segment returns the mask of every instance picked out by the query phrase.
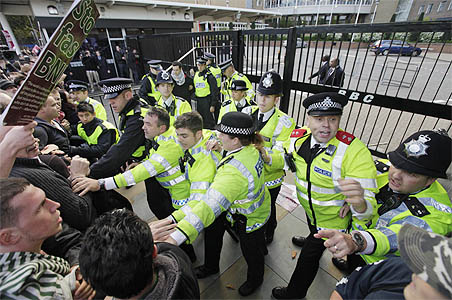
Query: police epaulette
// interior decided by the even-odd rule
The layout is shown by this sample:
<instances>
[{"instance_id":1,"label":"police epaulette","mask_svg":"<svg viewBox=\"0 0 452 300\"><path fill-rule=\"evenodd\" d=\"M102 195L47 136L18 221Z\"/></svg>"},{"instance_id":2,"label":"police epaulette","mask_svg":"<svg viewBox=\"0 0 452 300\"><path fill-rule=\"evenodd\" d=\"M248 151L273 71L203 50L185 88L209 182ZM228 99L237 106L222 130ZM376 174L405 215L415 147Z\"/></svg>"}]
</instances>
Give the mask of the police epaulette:
<instances>
[{"instance_id":1,"label":"police epaulette","mask_svg":"<svg viewBox=\"0 0 452 300\"><path fill-rule=\"evenodd\" d=\"M302 137L306 134L307 130L305 129L300 128L298 129L294 129L292 132L290 137L293 138L297 138Z\"/></svg>"},{"instance_id":2,"label":"police epaulette","mask_svg":"<svg viewBox=\"0 0 452 300\"><path fill-rule=\"evenodd\" d=\"M375 166L378 172L383 173L388 172L390 166L381 161L378 160L374 161L375 165Z\"/></svg>"},{"instance_id":3,"label":"police epaulette","mask_svg":"<svg viewBox=\"0 0 452 300\"><path fill-rule=\"evenodd\" d=\"M226 106L232 103L232 101L230 100L228 100L222 103L222 107Z\"/></svg>"},{"instance_id":4,"label":"police epaulette","mask_svg":"<svg viewBox=\"0 0 452 300\"><path fill-rule=\"evenodd\" d=\"M181 97L177 96L175 96L175 98L183 102L185 102L183 101L187 102L187 100Z\"/></svg>"},{"instance_id":5,"label":"police epaulette","mask_svg":"<svg viewBox=\"0 0 452 300\"><path fill-rule=\"evenodd\" d=\"M347 132L343 131L338 131L336 134L336 138L340 141L348 145L352 144L351 143L355 138L355 136Z\"/></svg>"}]
</instances>

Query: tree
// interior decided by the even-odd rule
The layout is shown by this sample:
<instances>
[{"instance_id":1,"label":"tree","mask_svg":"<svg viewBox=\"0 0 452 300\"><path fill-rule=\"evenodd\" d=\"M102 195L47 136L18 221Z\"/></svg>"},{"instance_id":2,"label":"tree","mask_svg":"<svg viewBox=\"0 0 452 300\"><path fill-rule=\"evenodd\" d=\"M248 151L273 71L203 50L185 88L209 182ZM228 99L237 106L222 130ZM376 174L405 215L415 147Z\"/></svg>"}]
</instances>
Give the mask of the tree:
<instances>
[{"instance_id":1,"label":"tree","mask_svg":"<svg viewBox=\"0 0 452 300\"><path fill-rule=\"evenodd\" d=\"M6 17L10 25L19 45L29 44L33 44L37 42L36 41L32 33L34 29L31 24L29 18L26 16L17 16L7 15Z\"/></svg>"}]
</instances>

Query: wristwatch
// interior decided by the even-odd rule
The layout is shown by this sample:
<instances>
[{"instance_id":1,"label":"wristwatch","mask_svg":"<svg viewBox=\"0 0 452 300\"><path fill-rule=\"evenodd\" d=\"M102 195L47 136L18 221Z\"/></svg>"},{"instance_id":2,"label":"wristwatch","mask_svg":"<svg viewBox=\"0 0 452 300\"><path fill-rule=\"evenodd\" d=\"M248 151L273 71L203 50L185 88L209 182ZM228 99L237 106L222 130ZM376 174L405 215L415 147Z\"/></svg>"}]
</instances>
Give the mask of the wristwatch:
<instances>
[{"instance_id":1,"label":"wristwatch","mask_svg":"<svg viewBox=\"0 0 452 300\"><path fill-rule=\"evenodd\" d=\"M353 242L357 245L358 249L354 252L361 252L365 250L364 247L364 243L365 241L363 236L359 232L355 231L356 232L352 232L352 234L351 234Z\"/></svg>"},{"instance_id":2,"label":"wristwatch","mask_svg":"<svg viewBox=\"0 0 452 300\"><path fill-rule=\"evenodd\" d=\"M98 183L100 188L100 190L105 190L105 179L98 179Z\"/></svg>"}]
</instances>

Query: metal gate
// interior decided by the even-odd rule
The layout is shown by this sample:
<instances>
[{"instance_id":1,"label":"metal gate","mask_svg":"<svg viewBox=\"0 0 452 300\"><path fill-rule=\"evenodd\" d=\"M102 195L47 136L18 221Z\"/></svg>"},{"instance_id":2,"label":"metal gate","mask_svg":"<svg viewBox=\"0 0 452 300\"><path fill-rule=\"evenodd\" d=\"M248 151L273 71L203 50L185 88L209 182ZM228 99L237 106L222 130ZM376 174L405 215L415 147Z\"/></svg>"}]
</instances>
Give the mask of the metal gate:
<instances>
[{"instance_id":1,"label":"metal gate","mask_svg":"<svg viewBox=\"0 0 452 300\"><path fill-rule=\"evenodd\" d=\"M352 133L363 141L375 156L385 157L388 151L395 149L400 142L409 135L421 129L444 128L452 136L452 42L451 34L452 22L399 23L293 27L285 29L273 29L172 34L128 37L128 44L134 42L145 59L163 59L168 65L196 46L196 52L182 61L185 67L192 69L195 65L195 57L205 51L211 52L217 55L217 62L232 57L237 70L245 74L254 84L258 83L260 76L268 70L274 69L282 75L284 82L284 94L280 102L280 108L294 118L300 127L305 123L305 111L301 104L302 100L311 94L326 91L338 91L349 97L349 103L344 112L341 122L341 128ZM310 75L317 71L321 65L321 58L324 54L339 59L346 76L342 87L320 84L317 77L310 79ZM385 41L376 47L372 47L373 43L378 40Z\"/></svg>"}]
</instances>

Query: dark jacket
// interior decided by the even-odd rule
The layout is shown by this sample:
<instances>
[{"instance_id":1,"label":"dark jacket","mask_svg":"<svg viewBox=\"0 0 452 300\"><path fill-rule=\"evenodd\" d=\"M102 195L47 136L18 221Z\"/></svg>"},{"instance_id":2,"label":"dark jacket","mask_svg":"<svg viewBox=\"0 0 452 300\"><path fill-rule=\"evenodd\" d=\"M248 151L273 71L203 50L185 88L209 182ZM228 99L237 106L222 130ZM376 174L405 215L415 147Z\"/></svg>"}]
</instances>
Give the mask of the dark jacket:
<instances>
[{"instance_id":1,"label":"dark jacket","mask_svg":"<svg viewBox=\"0 0 452 300\"><path fill-rule=\"evenodd\" d=\"M48 198L61 204L60 208L61 216L66 223L72 227L82 231L86 229L95 218L96 214L90 193L82 197L72 191L71 185L68 179L59 174L48 166L37 159L20 158L16 158L15 162L9 177L18 177L27 179L33 185L43 190Z\"/></svg>"},{"instance_id":2,"label":"dark jacket","mask_svg":"<svg viewBox=\"0 0 452 300\"><path fill-rule=\"evenodd\" d=\"M154 106L158 100L151 96L146 95L152 92L152 86L148 78L150 76L154 83L156 82L156 75L150 73L143 77L140 88L138 93L139 97L145 100L149 105Z\"/></svg>"},{"instance_id":3,"label":"dark jacket","mask_svg":"<svg viewBox=\"0 0 452 300\"><path fill-rule=\"evenodd\" d=\"M197 279L194 273L192 265L188 256L179 247L166 243L156 243L158 250L158 254L154 261L154 267L158 275L158 280L156 285L148 294L143 296L144 299L200 299L200 293Z\"/></svg>"},{"instance_id":4,"label":"dark jacket","mask_svg":"<svg viewBox=\"0 0 452 300\"><path fill-rule=\"evenodd\" d=\"M86 158L90 159L95 158L99 158L107 152L114 143L116 138L116 131L111 129L106 128L103 124L103 121L95 117L90 123L81 126L89 137L96 129L99 125L103 131L98 138L98 144L89 145L88 143L84 143L79 146L70 146L69 156L79 155Z\"/></svg>"},{"instance_id":5,"label":"dark jacket","mask_svg":"<svg viewBox=\"0 0 452 300\"><path fill-rule=\"evenodd\" d=\"M125 57L125 53L124 50L120 50L120 52L119 52L115 50L114 52L114 56L115 60L118 64L126 64L126 60L122 58Z\"/></svg>"},{"instance_id":6,"label":"dark jacket","mask_svg":"<svg viewBox=\"0 0 452 300\"><path fill-rule=\"evenodd\" d=\"M62 226L62 231L53 236L46 239L42 245L41 249L46 253L50 255L57 256L63 258L68 261L71 266L78 265L79 263L79 254L81 247L81 232L71 227L63 221Z\"/></svg>"},{"instance_id":7,"label":"dark jacket","mask_svg":"<svg viewBox=\"0 0 452 300\"><path fill-rule=\"evenodd\" d=\"M141 111L141 107L139 99L135 96L129 101L125 107L119 114L121 118L119 129L122 133L122 134L118 143L110 147L107 153L102 156L99 161L91 165L90 177L98 179L113 176L120 172L120 167L126 163L130 159L137 148L145 145L145 137L142 129L143 125L143 118L140 113ZM125 116L130 111L134 111L133 115Z\"/></svg>"},{"instance_id":8,"label":"dark jacket","mask_svg":"<svg viewBox=\"0 0 452 300\"><path fill-rule=\"evenodd\" d=\"M54 144L58 146L60 150L66 153L69 153L69 140L68 133L63 129L58 128L44 120L37 117L36 116L35 120L38 124L35 129L33 133L34 137L39 139L39 146L40 150L49 144Z\"/></svg>"},{"instance_id":9,"label":"dark jacket","mask_svg":"<svg viewBox=\"0 0 452 300\"><path fill-rule=\"evenodd\" d=\"M108 65L105 57L101 56L96 56L97 63L99 67L99 75L101 80L105 79L110 78L110 74L108 72Z\"/></svg>"},{"instance_id":10,"label":"dark jacket","mask_svg":"<svg viewBox=\"0 0 452 300\"><path fill-rule=\"evenodd\" d=\"M345 78L345 74L341 67L339 66L335 68L335 69L329 76L327 72L324 82L319 82L327 85L329 85L338 87L342 87Z\"/></svg>"},{"instance_id":11,"label":"dark jacket","mask_svg":"<svg viewBox=\"0 0 452 300\"><path fill-rule=\"evenodd\" d=\"M311 78L313 78L317 76L319 77L319 82L321 83L325 81L325 78L327 75L329 67L329 62L322 62L322 64L319 70L311 75Z\"/></svg>"},{"instance_id":12,"label":"dark jacket","mask_svg":"<svg viewBox=\"0 0 452 300\"><path fill-rule=\"evenodd\" d=\"M336 287L336 290L344 300L351 299L405 299L403 295L404 287L410 283L412 272L400 257L393 257L386 260L377 262L357 269L347 277L339 281Z\"/></svg>"},{"instance_id":13,"label":"dark jacket","mask_svg":"<svg viewBox=\"0 0 452 300\"><path fill-rule=\"evenodd\" d=\"M98 62L96 57L92 56L86 56L82 58L82 62L85 67L86 70L93 71L98 71L99 67Z\"/></svg>"},{"instance_id":14,"label":"dark jacket","mask_svg":"<svg viewBox=\"0 0 452 300\"><path fill-rule=\"evenodd\" d=\"M184 73L185 79L185 80L184 84L179 86L176 82L174 82L174 86L173 93L174 95L182 98L190 102L191 97L194 92L194 88L193 79L185 74ZM192 89L190 91L189 89L190 85Z\"/></svg>"}]
</instances>

